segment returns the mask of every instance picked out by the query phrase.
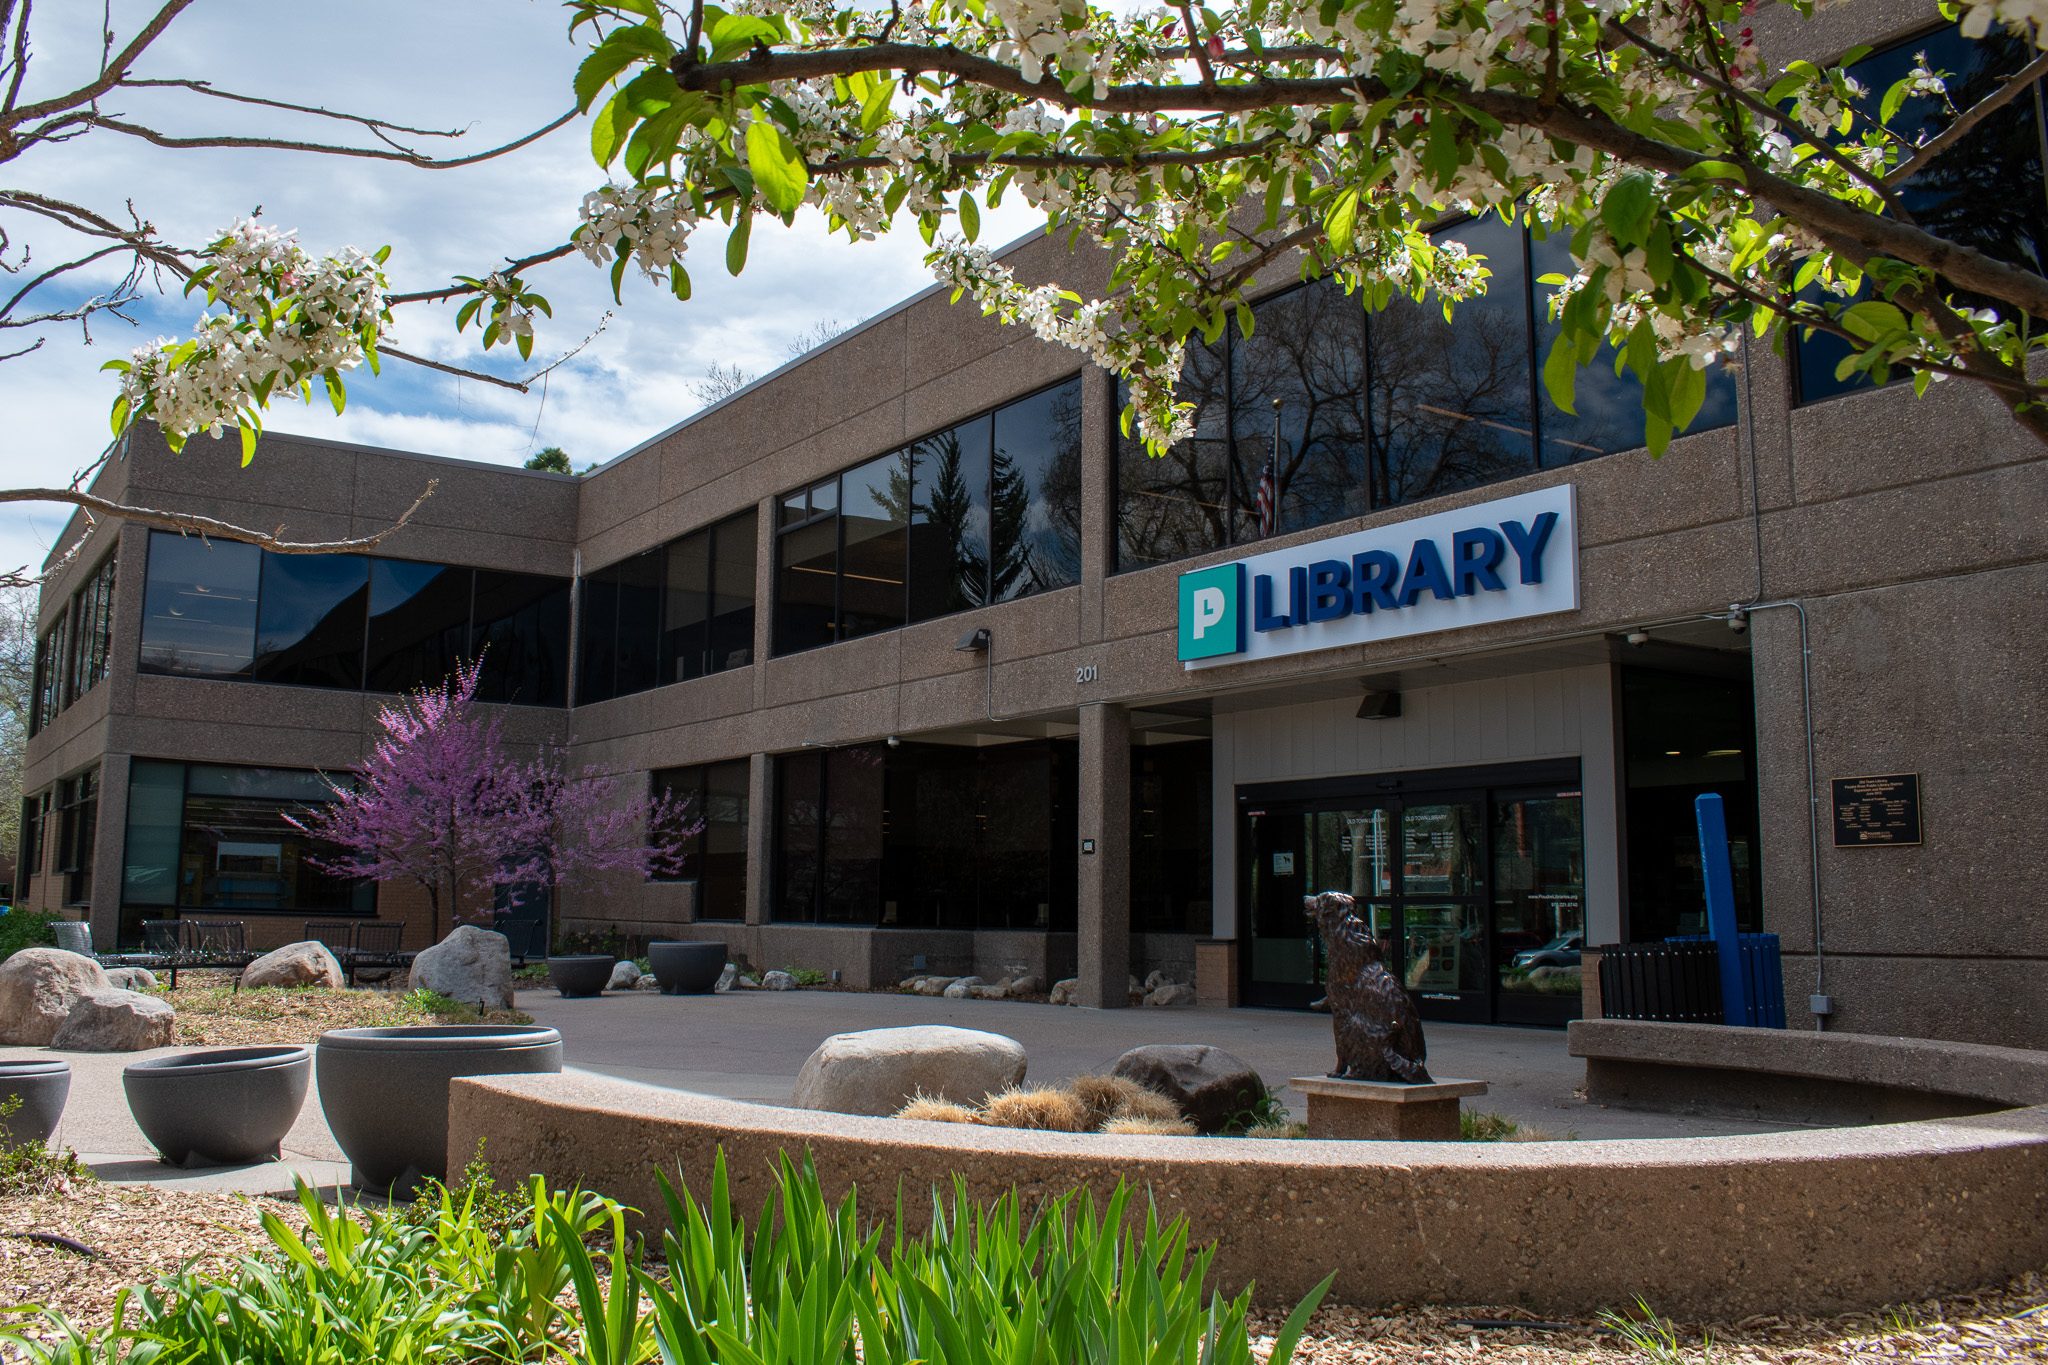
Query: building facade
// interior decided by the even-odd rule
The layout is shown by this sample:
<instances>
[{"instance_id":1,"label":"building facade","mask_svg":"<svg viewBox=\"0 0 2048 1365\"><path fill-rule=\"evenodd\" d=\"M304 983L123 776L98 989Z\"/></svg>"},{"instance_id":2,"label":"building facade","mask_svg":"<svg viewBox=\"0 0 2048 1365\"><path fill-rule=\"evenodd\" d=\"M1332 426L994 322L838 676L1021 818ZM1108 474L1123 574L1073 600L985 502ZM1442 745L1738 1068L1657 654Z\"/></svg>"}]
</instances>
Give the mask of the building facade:
<instances>
[{"instance_id":1,"label":"building facade","mask_svg":"<svg viewBox=\"0 0 2048 1365\"><path fill-rule=\"evenodd\" d=\"M297 938L304 920L366 914L425 922L407 890L335 882L282 818L363 754L381 703L478 652L513 741L564 740L580 761L689 794L706 821L684 879L574 888L554 910L556 931L722 938L757 966L810 966L867 986L923 970L1078 977L1085 1004L1124 1004L1128 978L1159 967L1230 1003L1304 1006L1320 989L1304 893L1354 893L1430 1018L1556 1024L1577 1012L1580 947L1697 931L1704 911L1693 798L1723 796L1740 918L1782 938L1792 1024L2048 1047L2048 895L2033 851L2048 844L2048 777L2039 761L2048 688L2048 458L1988 394L1960 383L1914 394L1838 383L1824 338L1715 369L1702 419L1659 460L1642 451L1634 387L1596 359L1574 415L1551 407L1537 378L1559 245L1490 220L1443 229L1490 258L1492 288L1451 325L1419 307L1367 318L1334 287L1273 282L1253 333L1191 354L1197 436L1159 460L1119 435L1113 379L933 291L896 308L580 479L272 436L247 470L203 441L176 458L141 431L97 491L323 539L380 530L434 478L421 514L369 556L285 557L128 526L65 540L42 603L44 646L19 875L23 902L88 916L102 948L136 940L144 918L238 917L261 944ZM1968 61L1928 5L1831 8L1797 35L1809 52L1876 42L1871 81L1931 43ZM2034 106L2019 101L2021 127L1986 124L1983 155L2032 176L2033 201L1985 228L2048 243ZM1020 275L1092 281L1102 266L1040 239L1011 252ZM1899 790L1914 795L1917 832L1886 815Z\"/></svg>"}]
</instances>

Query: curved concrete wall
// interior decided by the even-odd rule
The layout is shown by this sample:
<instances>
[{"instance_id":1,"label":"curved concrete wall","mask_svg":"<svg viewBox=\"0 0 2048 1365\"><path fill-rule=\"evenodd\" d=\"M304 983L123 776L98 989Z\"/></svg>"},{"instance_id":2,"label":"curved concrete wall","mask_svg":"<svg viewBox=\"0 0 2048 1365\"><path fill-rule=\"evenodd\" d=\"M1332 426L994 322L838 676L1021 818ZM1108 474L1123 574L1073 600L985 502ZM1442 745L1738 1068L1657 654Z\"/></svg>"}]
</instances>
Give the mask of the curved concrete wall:
<instances>
[{"instance_id":1,"label":"curved concrete wall","mask_svg":"<svg viewBox=\"0 0 2048 1365\"><path fill-rule=\"evenodd\" d=\"M1126 1179L1150 1188L1165 1212L1187 1214L1195 1238L1218 1243L1218 1283L1229 1291L1255 1279L1262 1301L1292 1301L1334 1269L1334 1299L1363 1306L1418 1301L1525 1305L1556 1313L1625 1306L1639 1294L1661 1312L1720 1319L1760 1312L1850 1310L1995 1282L2048 1263L2048 1106L1941 1121L1748 1137L1488 1145L1082 1136L874 1119L746 1104L575 1073L457 1080L451 1089L450 1160L458 1166L487 1137L486 1158L501 1179L534 1173L600 1190L642 1210L660 1208L653 1170L679 1168L692 1184L707 1180L716 1150L726 1150L739 1207L759 1207L776 1153L810 1151L830 1193L856 1184L877 1214L904 1188L910 1208L957 1172L983 1197L1014 1186L1029 1198Z\"/></svg>"}]
</instances>

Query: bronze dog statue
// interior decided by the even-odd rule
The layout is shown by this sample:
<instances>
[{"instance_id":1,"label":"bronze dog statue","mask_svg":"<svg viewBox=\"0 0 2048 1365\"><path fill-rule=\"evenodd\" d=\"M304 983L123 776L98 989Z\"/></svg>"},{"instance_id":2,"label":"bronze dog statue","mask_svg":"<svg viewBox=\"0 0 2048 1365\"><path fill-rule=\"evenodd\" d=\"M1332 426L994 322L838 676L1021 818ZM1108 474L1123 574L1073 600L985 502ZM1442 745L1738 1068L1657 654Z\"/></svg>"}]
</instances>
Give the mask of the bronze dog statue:
<instances>
[{"instance_id":1,"label":"bronze dog statue","mask_svg":"<svg viewBox=\"0 0 2048 1365\"><path fill-rule=\"evenodd\" d=\"M1353 897L1339 892L1326 892L1304 898L1305 907L1321 934L1327 953L1327 988L1338 1062L1333 1078L1388 1082L1432 1083L1425 1066L1426 1048L1419 1018L1408 993L1382 963L1378 943L1356 911Z\"/></svg>"}]
</instances>

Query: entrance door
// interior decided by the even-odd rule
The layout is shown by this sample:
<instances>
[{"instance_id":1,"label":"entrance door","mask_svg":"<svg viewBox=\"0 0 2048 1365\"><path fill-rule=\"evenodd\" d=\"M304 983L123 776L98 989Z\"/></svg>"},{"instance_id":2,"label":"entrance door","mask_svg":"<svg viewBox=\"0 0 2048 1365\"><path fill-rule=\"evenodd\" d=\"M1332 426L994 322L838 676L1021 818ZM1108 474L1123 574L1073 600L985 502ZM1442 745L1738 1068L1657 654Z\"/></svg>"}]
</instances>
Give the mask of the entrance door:
<instances>
[{"instance_id":1,"label":"entrance door","mask_svg":"<svg viewBox=\"0 0 2048 1365\"><path fill-rule=\"evenodd\" d=\"M1577 791L1547 791L1495 794L1492 880L1496 1013L1499 1022L1560 1025L1580 1016L1581 954L1586 945L1583 804Z\"/></svg>"},{"instance_id":2,"label":"entrance door","mask_svg":"<svg viewBox=\"0 0 2048 1365\"><path fill-rule=\"evenodd\" d=\"M1247 851L1242 882L1249 948L1243 992L1248 1003L1301 1007L1323 995L1325 964L1320 937L1302 906L1306 896L1329 890L1351 894L1378 940L1385 965L1419 998L1425 1017L1485 1020L1489 1005L1484 899L1485 806L1478 797L1411 799L1286 800L1242 803L1241 847Z\"/></svg>"}]
</instances>

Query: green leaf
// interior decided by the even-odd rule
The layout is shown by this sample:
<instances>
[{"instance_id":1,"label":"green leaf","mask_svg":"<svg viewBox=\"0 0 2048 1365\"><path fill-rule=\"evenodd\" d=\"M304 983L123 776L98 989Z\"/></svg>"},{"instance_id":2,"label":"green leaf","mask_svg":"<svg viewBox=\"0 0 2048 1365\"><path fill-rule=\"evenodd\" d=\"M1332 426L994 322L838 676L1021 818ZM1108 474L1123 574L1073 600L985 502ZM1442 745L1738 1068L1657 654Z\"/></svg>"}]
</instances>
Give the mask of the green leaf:
<instances>
[{"instance_id":1,"label":"green leaf","mask_svg":"<svg viewBox=\"0 0 2048 1365\"><path fill-rule=\"evenodd\" d=\"M346 400L345 386L337 373L330 371L322 375L334 413L339 416L343 413Z\"/></svg>"},{"instance_id":2,"label":"green leaf","mask_svg":"<svg viewBox=\"0 0 2048 1365\"><path fill-rule=\"evenodd\" d=\"M246 417L240 421L240 435L242 456L241 461L242 466L246 467L253 462L257 447L258 430Z\"/></svg>"},{"instance_id":3,"label":"green leaf","mask_svg":"<svg viewBox=\"0 0 2048 1365\"><path fill-rule=\"evenodd\" d=\"M969 242L977 240L980 224L979 208L972 194L964 192L959 198L958 213L964 234Z\"/></svg>"},{"instance_id":4,"label":"green leaf","mask_svg":"<svg viewBox=\"0 0 2048 1365\"><path fill-rule=\"evenodd\" d=\"M111 428L114 435L119 436L128 426L130 418L130 401L125 394L117 397L113 405L111 415Z\"/></svg>"},{"instance_id":5,"label":"green leaf","mask_svg":"<svg viewBox=\"0 0 2048 1365\"><path fill-rule=\"evenodd\" d=\"M1618 243L1625 248L1637 246L1645 239L1656 211L1655 191L1651 176L1643 172L1632 172L1621 177L1608 192L1600 207L1601 220Z\"/></svg>"},{"instance_id":6,"label":"green leaf","mask_svg":"<svg viewBox=\"0 0 2048 1365\"><path fill-rule=\"evenodd\" d=\"M1906 328L1906 315L1896 305L1878 300L1867 300L1853 305L1842 312L1840 319L1842 325L1860 340L1870 343Z\"/></svg>"},{"instance_id":7,"label":"green leaf","mask_svg":"<svg viewBox=\"0 0 2048 1365\"><path fill-rule=\"evenodd\" d=\"M588 112L600 92L622 71L636 62L666 62L673 52L666 40L658 31L642 27L629 27L616 30L590 52L578 68L573 84L579 111Z\"/></svg>"},{"instance_id":8,"label":"green leaf","mask_svg":"<svg viewBox=\"0 0 2048 1365\"><path fill-rule=\"evenodd\" d=\"M1349 253L1353 246L1359 196L1356 188L1348 188L1335 197L1324 221L1324 229L1333 252L1340 255Z\"/></svg>"},{"instance_id":9,"label":"green leaf","mask_svg":"<svg viewBox=\"0 0 2048 1365\"><path fill-rule=\"evenodd\" d=\"M1578 348L1569 335L1561 331L1553 341L1542 368L1542 378L1552 403L1563 413L1575 415L1575 384L1578 365Z\"/></svg>"},{"instance_id":10,"label":"green leaf","mask_svg":"<svg viewBox=\"0 0 2048 1365\"><path fill-rule=\"evenodd\" d=\"M748 125L746 136L747 162L761 195L777 212L787 217L801 204L808 182L808 171L794 145L780 126L767 118L757 117Z\"/></svg>"},{"instance_id":11,"label":"green leaf","mask_svg":"<svg viewBox=\"0 0 2048 1365\"><path fill-rule=\"evenodd\" d=\"M591 130L591 146L593 158L598 166L607 168L615 161L637 117L622 89L614 94L603 109L593 120Z\"/></svg>"},{"instance_id":12,"label":"green leaf","mask_svg":"<svg viewBox=\"0 0 2048 1365\"><path fill-rule=\"evenodd\" d=\"M1747 175L1743 167L1736 163L1719 160L1705 160L1696 163L1683 172L1681 178L1688 180L1729 180L1746 185Z\"/></svg>"},{"instance_id":13,"label":"green leaf","mask_svg":"<svg viewBox=\"0 0 2048 1365\"><path fill-rule=\"evenodd\" d=\"M1680 431L1690 426L1703 404L1706 393L1706 378L1703 370L1696 369L1688 362L1681 361L1672 379L1670 403L1671 415L1674 427Z\"/></svg>"},{"instance_id":14,"label":"green leaf","mask_svg":"<svg viewBox=\"0 0 2048 1365\"><path fill-rule=\"evenodd\" d=\"M752 213L743 210L738 216L733 229L727 241L725 255L726 265L730 274L738 277L743 271L748 251Z\"/></svg>"}]
</instances>

